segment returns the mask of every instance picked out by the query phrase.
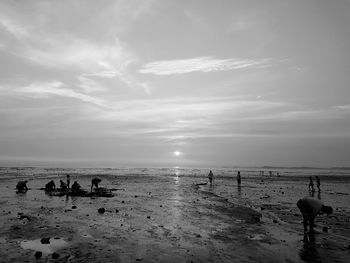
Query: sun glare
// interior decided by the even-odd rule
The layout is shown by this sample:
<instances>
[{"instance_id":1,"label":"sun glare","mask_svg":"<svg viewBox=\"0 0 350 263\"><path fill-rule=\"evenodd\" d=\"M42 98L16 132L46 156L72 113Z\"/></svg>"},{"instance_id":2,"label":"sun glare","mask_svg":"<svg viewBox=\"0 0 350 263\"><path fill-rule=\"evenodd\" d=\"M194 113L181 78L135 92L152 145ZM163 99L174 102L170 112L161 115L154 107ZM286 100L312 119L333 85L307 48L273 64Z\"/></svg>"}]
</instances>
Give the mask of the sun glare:
<instances>
[{"instance_id":1,"label":"sun glare","mask_svg":"<svg viewBox=\"0 0 350 263\"><path fill-rule=\"evenodd\" d=\"M174 155L176 156L180 156L181 154L182 153L178 151L174 151Z\"/></svg>"}]
</instances>

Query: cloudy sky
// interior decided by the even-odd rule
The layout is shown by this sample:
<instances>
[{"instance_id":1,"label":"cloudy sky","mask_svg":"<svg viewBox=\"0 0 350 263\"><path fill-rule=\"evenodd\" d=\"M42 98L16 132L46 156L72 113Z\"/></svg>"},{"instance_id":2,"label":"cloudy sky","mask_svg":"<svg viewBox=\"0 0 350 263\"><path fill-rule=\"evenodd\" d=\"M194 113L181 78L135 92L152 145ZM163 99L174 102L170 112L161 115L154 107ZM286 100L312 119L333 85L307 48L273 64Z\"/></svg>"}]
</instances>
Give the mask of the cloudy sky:
<instances>
[{"instance_id":1,"label":"cloudy sky","mask_svg":"<svg viewBox=\"0 0 350 263\"><path fill-rule=\"evenodd\" d=\"M231 166L235 165L316 166L350 166L350 1L342 0L287 1L283 0L219 0L120 0L30 1L0 0L0 162L73 165L84 166Z\"/></svg>"}]
</instances>

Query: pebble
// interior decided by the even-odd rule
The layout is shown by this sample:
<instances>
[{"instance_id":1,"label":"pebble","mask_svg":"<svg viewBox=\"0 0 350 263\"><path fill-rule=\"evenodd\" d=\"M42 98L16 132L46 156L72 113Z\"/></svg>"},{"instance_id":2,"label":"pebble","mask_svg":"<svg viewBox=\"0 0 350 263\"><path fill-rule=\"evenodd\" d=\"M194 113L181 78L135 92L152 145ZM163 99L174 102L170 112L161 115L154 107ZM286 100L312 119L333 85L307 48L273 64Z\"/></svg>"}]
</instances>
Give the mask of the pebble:
<instances>
[{"instance_id":1,"label":"pebble","mask_svg":"<svg viewBox=\"0 0 350 263\"><path fill-rule=\"evenodd\" d=\"M38 251L34 254L34 255L36 259L38 259L42 257L42 252Z\"/></svg>"},{"instance_id":2,"label":"pebble","mask_svg":"<svg viewBox=\"0 0 350 263\"><path fill-rule=\"evenodd\" d=\"M52 255L53 260L54 259L58 259L60 257L58 253L54 252Z\"/></svg>"},{"instance_id":3,"label":"pebble","mask_svg":"<svg viewBox=\"0 0 350 263\"><path fill-rule=\"evenodd\" d=\"M72 209L76 209L78 207L74 205L73 207L72 205Z\"/></svg>"},{"instance_id":4,"label":"pebble","mask_svg":"<svg viewBox=\"0 0 350 263\"><path fill-rule=\"evenodd\" d=\"M106 209L105 211L105 208L100 208L99 207L98 212L101 214L105 213Z\"/></svg>"},{"instance_id":5,"label":"pebble","mask_svg":"<svg viewBox=\"0 0 350 263\"><path fill-rule=\"evenodd\" d=\"M114 211L117 213L120 211L117 209Z\"/></svg>"},{"instance_id":6,"label":"pebble","mask_svg":"<svg viewBox=\"0 0 350 263\"><path fill-rule=\"evenodd\" d=\"M146 217L149 219L152 217L148 216Z\"/></svg>"},{"instance_id":7,"label":"pebble","mask_svg":"<svg viewBox=\"0 0 350 263\"><path fill-rule=\"evenodd\" d=\"M328 227L326 226L324 226L322 230L323 230L323 232L327 233L328 231Z\"/></svg>"}]
</instances>

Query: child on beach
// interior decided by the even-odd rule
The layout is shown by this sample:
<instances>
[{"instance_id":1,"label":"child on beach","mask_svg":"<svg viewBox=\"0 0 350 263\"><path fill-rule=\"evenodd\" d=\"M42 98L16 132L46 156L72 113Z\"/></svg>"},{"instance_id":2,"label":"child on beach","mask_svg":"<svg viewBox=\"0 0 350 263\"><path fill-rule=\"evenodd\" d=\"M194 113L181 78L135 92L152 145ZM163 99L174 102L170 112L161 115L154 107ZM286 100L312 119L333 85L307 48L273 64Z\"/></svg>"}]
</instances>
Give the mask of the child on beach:
<instances>
[{"instance_id":1,"label":"child on beach","mask_svg":"<svg viewBox=\"0 0 350 263\"><path fill-rule=\"evenodd\" d=\"M303 218L304 233L308 232L307 231L307 225L309 224L310 228L310 232L313 232L313 227L314 229L315 225L314 221L316 216L321 213L325 213L328 215L332 213L333 211L332 207L328 206L326 206L319 200L308 197L304 197L297 202L297 205L299 209L302 214Z\"/></svg>"},{"instance_id":2,"label":"child on beach","mask_svg":"<svg viewBox=\"0 0 350 263\"><path fill-rule=\"evenodd\" d=\"M309 191L315 192L313 191L315 191L312 177L310 175L309 178L309 186L308 184Z\"/></svg>"},{"instance_id":3,"label":"child on beach","mask_svg":"<svg viewBox=\"0 0 350 263\"><path fill-rule=\"evenodd\" d=\"M55 184L53 180L52 180L45 185L45 190L47 191L51 191L55 190Z\"/></svg>"},{"instance_id":4,"label":"child on beach","mask_svg":"<svg viewBox=\"0 0 350 263\"><path fill-rule=\"evenodd\" d=\"M209 178L210 185L212 185L213 178L213 174L211 170L210 171L207 177Z\"/></svg>"}]
</instances>

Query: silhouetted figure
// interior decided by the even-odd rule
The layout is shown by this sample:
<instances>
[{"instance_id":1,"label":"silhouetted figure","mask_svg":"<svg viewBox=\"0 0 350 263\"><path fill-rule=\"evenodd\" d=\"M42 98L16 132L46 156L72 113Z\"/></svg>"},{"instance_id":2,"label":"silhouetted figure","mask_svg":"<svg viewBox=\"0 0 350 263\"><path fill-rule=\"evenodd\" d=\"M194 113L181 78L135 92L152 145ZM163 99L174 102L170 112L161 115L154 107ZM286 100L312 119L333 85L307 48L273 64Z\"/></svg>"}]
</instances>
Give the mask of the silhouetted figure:
<instances>
[{"instance_id":1,"label":"silhouetted figure","mask_svg":"<svg viewBox=\"0 0 350 263\"><path fill-rule=\"evenodd\" d=\"M96 189L98 189L98 185L101 181L101 179L99 178L93 178L91 182L91 193L94 186L95 186Z\"/></svg>"},{"instance_id":2,"label":"silhouetted figure","mask_svg":"<svg viewBox=\"0 0 350 263\"><path fill-rule=\"evenodd\" d=\"M210 171L207 177L209 178L210 185L212 185L213 178L213 174L211 170Z\"/></svg>"},{"instance_id":3,"label":"silhouetted figure","mask_svg":"<svg viewBox=\"0 0 350 263\"><path fill-rule=\"evenodd\" d=\"M17 191L20 193L24 193L29 190L28 189L28 188L26 184L27 184L27 181L19 181L16 186Z\"/></svg>"},{"instance_id":4,"label":"silhouetted figure","mask_svg":"<svg viewBox=\"0 0 350 263\"><path fill-rule=\"evenodd\" d=\"M71 192L76 193L80 191L81 187L77 182L78 181L74 181L73 185L71 187Z\"/></svg>"},{"instance_id":5,"label":"silhouetted figure","mask_svg":"<svg viewBox=\"0 0 350 263\"><path fill-rule=\"evenodd\" d=\"M271 171L269 171L269 176L272 177L273 176L273 172Z\"/></svg>"},{"instance_id":6,"label":"silhouetted figure","mask_svg":"<svg viewBox=\"0 0 350 263\"><path fill-rule=\"evenodd\" d=\"M325 213L328 215L332 213L333 211L332 207L328 206L326 206L319 200L308 197L303 197L305 198L298 200L297 205L299 209L302 214L303 218L304 233L308 232L307 231L307 226L309 223L310 229L311 234L315 225L314 221L316 216L321 213Z\"/></svg>"},{"instance_id":7,"label":"silhouetted figure","mask_svg":"<svg viewBox=\"0 0 350 263\"><path fill-rule=\"evenodd\" d=\"M314 189L314 185L313 180L311 176L309 176L309 183L308 187L309 191L313 191L311 192L316 191Z\"/></svg>"},{"instance_id":8,"label":"silhouetted figure","mask_svg":"<svg viewBox=\"0 0 350 263\"><path fill-rule=\"evenodd\" d=\"M322 191L320 189L320 179L317 175L316 178L316 182L318 190L318 192Z\"/></svg>"},{"instance_id":9,"label":"silhouetted figure","mask_svg":"<svg viewBox=\"0 0 350 263\"><path fill-rule=\"evenodd\" d=\"M45 190L47 191L51 191L55 190L55 184L53 180L52 180L45 185Z\"/></svg>"},{"instance_id":10,"label":"silhouetted figure","mask_svg":"<svg viewBox=\"0 0 350 263\"><path fill-rule=\"evenodd\" d=\"M241 178L240 171L238 171L237 174L237 182L240 186L241 182Z\"/></svg>"},{"instance_id":11,"label":"silhouetted figure","mask_svg":"<svg viewBox=\"0 0 350 263\"><path fill-rule=\"evenodd\" d=\"M67 188L69 191L70 187L70 175L68 174L66 175L67 179Z\"/></svg>"},{"instance_id":12,"label":"silhouetted figure","mask_svg":"<svg viewBox=\"0 0 350 263\"><path fill-rule=\"evenodd\" d=\"M60 188L63 190L67 190L67 184L62 180L60 180Z\"/></svg>"}]
</instances>

